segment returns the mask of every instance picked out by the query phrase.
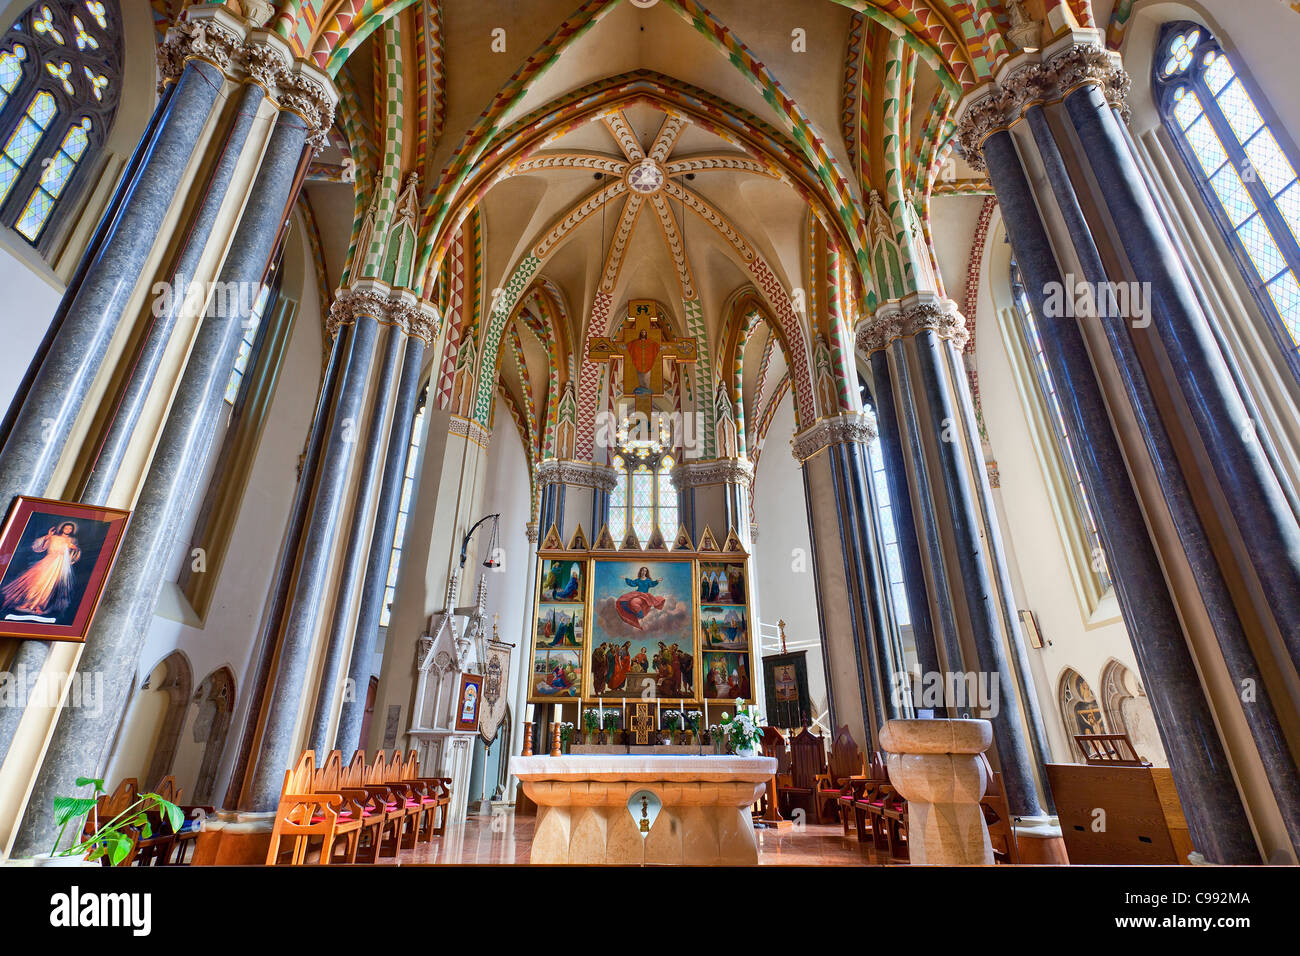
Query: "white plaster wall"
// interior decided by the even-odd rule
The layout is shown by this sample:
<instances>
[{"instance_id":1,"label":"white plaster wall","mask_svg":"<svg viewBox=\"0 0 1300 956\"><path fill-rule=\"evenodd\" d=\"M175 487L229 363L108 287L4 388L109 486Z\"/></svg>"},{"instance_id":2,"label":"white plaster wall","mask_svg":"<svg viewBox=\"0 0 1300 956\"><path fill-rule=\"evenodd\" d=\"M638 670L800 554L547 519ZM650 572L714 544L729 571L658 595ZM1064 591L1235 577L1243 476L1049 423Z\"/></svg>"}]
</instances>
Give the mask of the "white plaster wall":
<instances>
[{"instance_id":1,"label":"white plaster wall","mask_svg":"<svg viewBox=\"0 0 1300 956\"><path fill-rule=\"evenodd\" d=\"M18 387L48 328L62 295L62 288L0 246L0 286L9 305L0 318L0 339L3 343L0 353L0 409L8 409L16 394Z\"/></svg>"},{"instance_id":2,"label":"white plaster wall","mask_svg":"<svg viewBox=\"0 0 1300 956\"><path fill-rule=\"evenodd\" d=\"M507 406L498 398L494 414L494 431L489 446L481 511L485 514L499 512L499 568L491 570L481 567L488 556L488 537L482 530L476 535L477 557L472 553L461 595L466 604L471 600L480 575L486 575L488 583L487 606L489 617L497 613L501 640L517 644L512 654L508 688L511 698L511 721L503 726L502 735L514 722L514 718L526 704L516 698L521 682L520 668L525 667L529 649L520 636L526 633L525 617L528 613L535 580L535 562L531 560L525 525L531 520L530 476L524 448ZM470 782L469 801L481 798L483 745L477 737L475 743L474 778ZM487 796L491 796L496 780L496 760L503 749L500 735L487 762Z\"/></svg>"},{"instance_id":3,"label":"white plaster wall","mask_svg":"<svg viewBox=\"0 0 1300 956\"><path fill-rule=\"evenodd\" d=\"M754 487L754 517L758 531L753 560L758 587L756 595L758 620L774 627L780 619L785 621L789 651L807 650L809 690L817 714L826 710L825 675L820 644L816 589L812 566L812 555L802 474L790 450L789 441L794 432L793 400L789 394L782 401L767 432Z\"/></svg>"}]
</instances>

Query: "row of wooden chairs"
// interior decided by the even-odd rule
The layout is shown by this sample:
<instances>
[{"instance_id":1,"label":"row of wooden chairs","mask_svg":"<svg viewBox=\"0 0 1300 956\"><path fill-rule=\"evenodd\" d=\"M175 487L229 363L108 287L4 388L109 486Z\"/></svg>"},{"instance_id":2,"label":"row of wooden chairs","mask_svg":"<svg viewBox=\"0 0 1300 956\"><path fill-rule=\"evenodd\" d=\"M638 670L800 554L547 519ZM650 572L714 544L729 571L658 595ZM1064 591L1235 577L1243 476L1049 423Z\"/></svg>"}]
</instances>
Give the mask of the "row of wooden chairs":
<instances>
[{"instance_id":1,"label":"row of wooden chairs","mask_svg":"<svg viewBox=\"0 0 1300 956\"><path fill-rule=\"evenodd\" d=\"M132 840L131 849L119 865L126 866L158 866L187 865L186 852L196 841L205 818L214 812L213 806L181 805L182 792L172 775L166 775L151 792L180 806L184 814L183 824L174 830L165 814L155 808L145 810L144 815L149 824L149 835L145 836L143 827L125 826L120 829ZM97 797L95 811L87 816L81 835L83 841L93 836L97 829L126 811L138 801L142 793L137 778L124 778L114 791ZM108 855L100 858L103 866L113 865Z\"/></svg>"},{"instance_id":2,"label":"row of wooden chairs","mask_svg":"<svg viewBox=\"0 0 1300 956\"><path fill-rule=\"evenodd\" d=\"M444 834L450 800L450 778L421 776L417 753L413 749L404 757L399 749L386 758L383 750L368 764L364 751L358 750L345 768L340 750L331 751L318 769L314 750L305 751L293 769L286 772L266 864L301 865L313 857L318 863L374 863Z\"/></svg>"}]
</instances>

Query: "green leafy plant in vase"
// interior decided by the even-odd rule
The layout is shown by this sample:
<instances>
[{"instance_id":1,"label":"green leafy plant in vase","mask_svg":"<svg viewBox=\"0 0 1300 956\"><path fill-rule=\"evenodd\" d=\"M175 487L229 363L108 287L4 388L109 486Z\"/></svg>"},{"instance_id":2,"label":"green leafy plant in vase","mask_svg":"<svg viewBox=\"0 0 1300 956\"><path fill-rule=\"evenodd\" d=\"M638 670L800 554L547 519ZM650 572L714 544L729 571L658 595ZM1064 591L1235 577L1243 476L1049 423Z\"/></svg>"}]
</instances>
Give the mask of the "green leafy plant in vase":
<instances>
[{"instance_id":1,"label":"green leafy plant in vase","mask_svg":"<svg viewBox=\"0 0 1300 956\"><path fill-rule=\"evenodd\" d=\"M617 712L611 710L604 714L603 723L604 729L607 735L608 743L613 744L615 741L615 735L619 722L619 716Z\"/></svg>"},{"instance_id":2,"label":"green leafy plant in vase","mask_svg":"<svg viewBox=\"0 0 1300 956\"><path fill-rule=\"evenodd\" d=\"M681 725L682 717L680 711L673 709L663 711L662 718L663 726L667 729L668 737L668 743L675 743L678 732Z\"/></svg>"},{"instance_id":3,"label":"green leafy plant in vase","mask_svg":"<svg viewBox=\"0 0 1300 956\"><path fill-rule=\"evenodd\" d=\"M79 777L75 782L77 787L92 787L92 796L56 796L53 801L56 823L59 828L52 850L45 861L81 857L87 862L107 861L115 867L128 857L137 839L149 839L153 834L148 814L152 811L160 813L173 833L178 832L184 823L184 813L179 806L154 793L140 794L132 804L102 825L96 817L98 798L106 793L103 779ZM75 833L84 834L88 817L94 826L93 833L71 846L60 850L59 846L70 824L76 824Z\"/></svg>"},{"instance_id":4,"label":"green leafy plant in vase","mask_svg":"<svg viewBox=\"0 0 1300 956\"><path fill-rule=\"evenodd\" d=\"M701 729L704 716L702 712L698 710L691 710L686 712L685 717L688 726L693 737L693 742L699 743L701 736Z\"/></svg>"}]
</instances>

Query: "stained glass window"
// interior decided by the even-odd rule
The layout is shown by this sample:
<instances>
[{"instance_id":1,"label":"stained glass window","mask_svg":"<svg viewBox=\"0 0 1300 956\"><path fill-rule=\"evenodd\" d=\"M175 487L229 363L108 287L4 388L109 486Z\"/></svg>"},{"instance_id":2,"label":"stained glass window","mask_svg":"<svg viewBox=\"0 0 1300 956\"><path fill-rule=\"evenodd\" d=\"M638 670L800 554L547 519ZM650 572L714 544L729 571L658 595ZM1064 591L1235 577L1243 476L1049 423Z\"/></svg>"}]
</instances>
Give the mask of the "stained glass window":
<instances>
[{"instance_id":1,"label":"stained glass window","mask_svg":"<svg viewBox=\"0 0 1300 956\"><path fill-rule=\"evenodd\" d=\"M420 396L417 414L414 419L409 445L397 519L380 619L380 627L388 627L391 616L391 606L395 598L395 589L403 552L404 539L413 502L420 442L424 431L427 390Z\"/></svg>"},{"instance_id":2,"label":"stained glass window","mask_svg":"<svg viewBox=\"0 0 1300 956\"><path fill-rule=\"evenodd\" d=\"M664 456L660 463L657 476L657 515L656 520L660 530L667 542L671 543L679 523L678 518L678 504L677 493L670 474L675 463L672 456Z\"/></svg>"},{"instance_id":3,"label":"stained glass window","mask_svg":"<svg viewBox=\"0 0 1300 956\"><path fill-rule=\"evenodd\" d=\"M79 175L102 142L118 103L121 68L120 18L115 0L47 0L30 5L0 38L0 141L6 144L0 155L0 220L33 245L44 249L49 227L79 187Z\"/></svg>"},{"instance_id":4,"label":"stained glass window","mask_svg":"<svg viewBox=\"0 0 1300 956\"><path fill-rule=\"evenodd\" d=\"M0 202L6 198L45 134L57 111L53 98L47 91L36 94L11 134L0 156Z\"/></svg>"},{"instance_id":5,"label":"stained glass window","mask_svg":"<svg viewBox=\"0 0 1300 956\"><path fill-rule=\"evenodd\" d=\"M654 490L654 475L646 465L638 465L631 473L631 523L640 543L644 546L653 532L655 499Z\"/></svg>"},{"instance_id":6,"label":"stained glass window","mask_svg":"<svg viewBox=\"0 0 1300 956\"><path fill-rule=\"evenodd\" d=\"M609 505L609 527L611 535L619 542L625 537L627 528L627 512L628 478L623 457L616 455L610 463L618 475L614 487L610 492Z\"/></svg>"},{"instance_id":7,"label":"stained glass window","mask_svg":"<svg viewBox=\"0 0 1300 956\"><path fill-rule=\"evenodd\" d=\"M23 63L27 58L27 51L25 46L20 43L14 43L12 49L0 52L0 113L4 109L10 96L23 78Z\"/></svg>"},{"instance_id":8,"label":"stained glass window","mask_svg":"<svg viewBox=\"0 0 1300 956\"><path fill-rule=\"evenodd\" d=\"M679 523L677 494L671 475L676 459L665 449L669 439L666 429L661 428L657 438L641 434L629 435L629 427L626 422L619 431L615 452L609 463L618 476L614 488L610 491L608 525L611 536L620 544L630 530L634 531L642 547L647 545L656 527L667 545L671 545Z\"/></svg>"},{"instance_id":9,"label":"stained glass window","mask_svg":"<svg viewBox=\"0 0 1300 956\"><path fill-rule=\"evenodd\" d=\"M1295 168L1263 118L1245 78L1239 76L1215 37L1202 26L1189 23L1168 24L1161 36L1154 79L1162 115L1192 174L1201 182L1206 202L1228 241L1261 308L1278 322L1279 339L1286 350L1294 354L1300 345L1300 187Z\"/></svg>"}]
</instances>

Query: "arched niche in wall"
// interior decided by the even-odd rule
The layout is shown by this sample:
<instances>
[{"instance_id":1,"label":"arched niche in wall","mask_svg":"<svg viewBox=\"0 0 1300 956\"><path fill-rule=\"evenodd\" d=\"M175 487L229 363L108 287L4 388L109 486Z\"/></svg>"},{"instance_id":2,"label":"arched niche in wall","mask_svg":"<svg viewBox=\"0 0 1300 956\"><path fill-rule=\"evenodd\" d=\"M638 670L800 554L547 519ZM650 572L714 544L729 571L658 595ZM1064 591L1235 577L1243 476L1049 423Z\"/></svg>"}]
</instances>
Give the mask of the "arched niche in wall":
<instances>
[{"instance_id":1,"label":"arched niche in wall","mask_svg":"<svg viewBox=\"0 0 1300 956\"><path fill-rule=\"evenodd\" d=\"M1150 703L1137 675L1121 662L1111 659L1101 671L1101 703L1106 724L1113 733L1126 733L1139 756L1155 762L1163 752Z\"/></svg>"},{"instance_id":2,"label":"arched niche in wall","mask_svg":"<svg viewBox=\"0 0 1300 956\"><path fill-rule=\"evenodd\" d=\"M1067 737L1071 740L1071 749L1076 758L1082 761L1083 753L1073 739L1075 735L1103 734L1107 732L1104 716L1094 691L1081 674L1072 668L1065 668L1058 683L1058 702Z\"/></svg>"},{"instance_id":3,"label":"arched niche in wall","mask_svg":"<svg viewBox=\"0 0 1300 956\"><path fill-rule=\"evenodd\" d=\"M144 701L144 691L166 695L166 705L159 733L155 740L142 786L152 789L164 776L171 773L193 686L192 668L186 655L182 651L176 650L170 653L152 670L136 700Z\"/></svg>"},{"instance_id":4,"label":"arched niche in wall","mask_svg":"<svg viewBox=\"0 0 1300 956\"><path fill-rule=\"evenodd\" d=\"M201 805L211 803L215 794L216 778L230 726L235 703L235 680L231 668L224 665L205 676L193 698L196 706L190 737L193 742L203 746L202 757L195 785L186 802Z\"/></svg>"}]
</instances>

